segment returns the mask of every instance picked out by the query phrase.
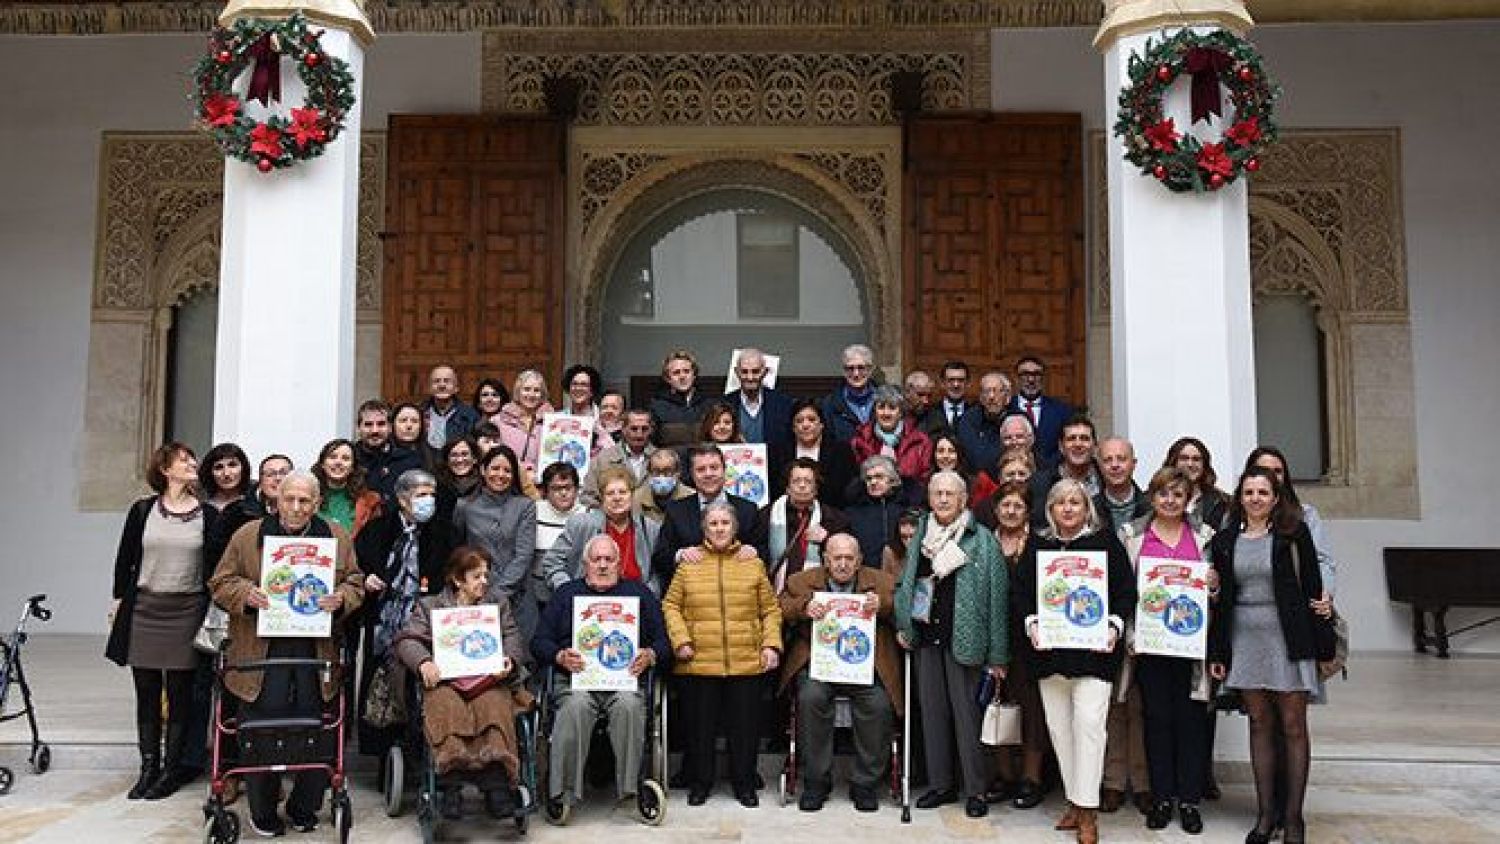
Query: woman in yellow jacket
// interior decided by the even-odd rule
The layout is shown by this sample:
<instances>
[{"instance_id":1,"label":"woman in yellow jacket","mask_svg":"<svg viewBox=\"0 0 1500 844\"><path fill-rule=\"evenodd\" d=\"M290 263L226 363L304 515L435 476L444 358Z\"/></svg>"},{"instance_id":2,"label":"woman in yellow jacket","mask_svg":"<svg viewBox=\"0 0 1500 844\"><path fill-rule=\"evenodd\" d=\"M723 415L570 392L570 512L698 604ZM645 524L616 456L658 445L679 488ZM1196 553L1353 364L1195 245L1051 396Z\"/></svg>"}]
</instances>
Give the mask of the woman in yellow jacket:
<instances>
[{"instance_id":1,"label":"woman in yellow jacket","mask_svg":"<svg viewBox=\"0 0 1500 844\"><path fill-rule=\"evenodd\" d=\"M725 502L709 504L703 513L704 542L695 561L685 560L678 568L663 601L667 629L676 657L674 670L680 681L680 696L686 740L684 764L691 805L703 805L714 783L715 737L721 724L728 744L733 791L741 804L750 808L759 804L755 785L759 711L766 673L778 668L782 646L782 617L762 561L755 557L740 559L736 511Z\"/></svg>"}]
</instances>

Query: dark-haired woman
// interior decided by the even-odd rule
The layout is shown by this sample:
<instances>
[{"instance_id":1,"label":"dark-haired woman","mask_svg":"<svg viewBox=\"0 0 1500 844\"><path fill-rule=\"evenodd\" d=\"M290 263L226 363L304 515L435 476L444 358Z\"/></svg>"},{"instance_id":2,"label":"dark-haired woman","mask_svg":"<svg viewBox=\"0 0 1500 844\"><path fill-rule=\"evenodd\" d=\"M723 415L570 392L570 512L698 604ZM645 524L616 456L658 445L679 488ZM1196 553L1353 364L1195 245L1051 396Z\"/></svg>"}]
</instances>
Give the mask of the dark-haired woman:
<instances>
[{"instance_id":1,"label":"dark-haired woman","mask_svg":"<svg viewBox=\"0 0 1500 844\"><path fill-rule=\"evenodd\" d=\"M138 779L128 792L129 799L162 799L174 793L194 775L183 763L191 717L194 675L200 659L192 644L206 609L206 584L209 573L204 564L204 542L218 513L202 506L196 494L198 464L191 448L175 441L157 449L147 467L147 480L155 494L135 502L127 516L115 560L111 628L105 657L131 669L134 682L140 768ZM167 699L165 750L163 754L162 693Z\"/></svg>"},{"instance_id":2,"label":"dark-haired woman","mask_svg":"<svg viewBox=\"0 0 1500 844\"><path fill-rule=\"evenodd\" d=\"M434 449L428 441L427 430L427 416L419 405L407 401L393 406L391 413L391 436L395 447L414 452L419 456L421 468L430 473L434 471L439 458L438 450Z\"/></svg>"},{"instance_id":3,"label":"dark-haired woman","mask_svg":"<svg viewBox=\"0 0 1500 844\"><path fill-rule=\"evenodd\" d=\"M356 461L354 444L348 439L336 439L327 443L320 451L311 473L320 481L322 504L317 516L338 524L354 539L367 522L381 513L381 495L365 486L365 471Z\"/></svg>"},{"instance_id":4,"label":"dark-haired woman","mask_svg":"<svg viewBox=\"0 0 1500 844\"><path fill-rule=\"evenodd\" d=\"M242 448L233 443L221 443L211 448L199 465L198 476L199 489L205 504L221 514L228 507L248 495L252 485L248 459Z\"/></svg>"},{"instance_id":5,"label":"dark-haired woman","mask_svg":"<svg viewBox=\"0 0 1500 844\"><path fill-rule=\"evenodd\" d=\"M510 400L510 394L508 388L499 380L495 378L484 378L477 385L473 399L473 405L479 412L481 421L494 423L503 406Z\"/></svg>"},{"instance_id":6,"label":"dark-haired woman","mask_svg":"<svg viewBox=\"0 0 1500 844\"><path fill-rule=\"evenodd\" d=\"M458 501L454 514L455 543L476 546L490 558L489 588L507 600L521 629L534 630L540 615L529 582L536 540L536 503L522 492L520 463L515 452L507 445L497 445L483 455L479 468L482 482L473 495Z\"/></svg>"},{"instance_id":7,"label":"dark-haired woman","mask_svg":"<svg viewBox=\"0 0 1500 844\"><path fill-rule=\"evenodd\" d=\"M1241 478L1231 508L1229 526L1213 537L1209 554L1220 581L1209 636L1211 674L1242 693L1250 722L1250 746L1258 809L1256 825L1246 838L1247 844L1264 844L1271 839L1279 822L1284 825L1286 843L1300 844L1306 840L1303 806L1310 766L1310 747L1306 711L1310 696L1318 688L1318 660L1332 658L1332 633L1310 604L1324 593L1312 535L1272 470L1253 465ZM1285 761L1286 775L1283 815L1277 819L1277 758Z\"/></svg>"},{"instance_id":8,"label":"dark-haired woman","mask_svg":"<svg viewBox=\"0 0 1500 844\"><path fill-rule=\"evenodd\" d=\"M471 494L480 484L478 466L481 449L471 435L466 435L451 441L442 449L437 470L434 474L438 483L438 518L450 524L458 500Z\"/></svg>"},{"instance_id":9,"label":"dark-haired woman","mask_svg":"<svg viewBox=\"0 0 1500 844\"><path fill-rule=\"evenodd\" d=\"M1212 464L1211 455L1206 445L1198 438L1187 436L1178 439L1170 445L1162 468L1178 468L1186 473L1193 487L1186 511L1188 517L1214 531L1224 528L1229 506L1229 496L1217 487L1217 476Z\"/></svg>"},{"instance_id":10,"label":"dark-haired woman","mask_svg":"<svg viewBox=\"0 0 1500 844\"><path fill-rule=\"evenodd\" d=\"M843 508L852 495L858 495L863 485L850 491L851 483L856 480L857 468L847 444L841 443L830 435L826 435L826 422L820 402L810 399L797 399L792 406L793 443L790 447L776 450L770 454L771 476L778 487L772 490L773 498L785 493L784 484L786 468L795 457L808 457L818 462L822 478L820 486L819 499L823 504Z\"/></svg>"}]
</instances>

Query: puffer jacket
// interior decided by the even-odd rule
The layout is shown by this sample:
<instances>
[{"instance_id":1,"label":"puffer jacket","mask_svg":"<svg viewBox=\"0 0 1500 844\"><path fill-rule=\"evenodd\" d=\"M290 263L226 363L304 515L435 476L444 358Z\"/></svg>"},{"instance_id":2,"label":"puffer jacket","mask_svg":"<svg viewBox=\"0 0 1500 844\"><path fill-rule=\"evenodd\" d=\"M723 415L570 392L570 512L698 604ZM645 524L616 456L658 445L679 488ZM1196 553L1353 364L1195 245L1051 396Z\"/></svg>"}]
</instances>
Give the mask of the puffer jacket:
<instances>
[{"instance_id":1,"label":"puffer jacket","mask_svg":"<svg viewBox=\"0 0 1500 844\"><path fill-rule=\"evenodd\" d=\"M751 676L763 673L761 650L765 648L782 649L782 614L765 572L765 564L758 559L742 560L735 558L741 544L736 542L721 552L700 545L706 556L697 563L680 565L662 602L668 633L674 651L687 643L696 650L692 660L675 660L674 671L678 675L715 677Z\"/></svg>"}]
</instances>

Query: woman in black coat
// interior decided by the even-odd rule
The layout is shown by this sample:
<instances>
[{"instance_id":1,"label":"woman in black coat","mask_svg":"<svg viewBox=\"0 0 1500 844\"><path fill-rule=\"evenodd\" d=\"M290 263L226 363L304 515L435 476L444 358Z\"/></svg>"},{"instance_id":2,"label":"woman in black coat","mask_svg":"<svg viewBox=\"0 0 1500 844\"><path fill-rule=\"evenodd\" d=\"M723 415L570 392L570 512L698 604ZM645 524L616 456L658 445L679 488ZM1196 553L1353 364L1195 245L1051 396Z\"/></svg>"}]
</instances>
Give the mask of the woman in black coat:
<instances>
[{"instance_id":1,"label":"woman in black coat","mask_svg":"<svg viewBox=\"0 0 1500 844\"><path fill-rule=\"evenodd\" d=\"M817 461L821 477L819 487L819 501L827 506L842 508L859 496L857 471L848 444L839 442L830 435L825 435L825 418L819 402L811 399L799 399L792 404L793 440L791 444L772 449L769 455L771 475L776 486L772 491L772 500L785 494L786 469L796 457L809 457Z\"/></svg>"},{"instance_id":2,"label":"woman in black coat","mask_svg":"<svg viewBox=\"0 0 1500 844\"><path fill-rule=\"evenodd\" d=\"M1323 592L1316 549L1298 508L1285 496L1274 472L1253 466L1241 477L1229 514L1229 525L1215 536L1208 551L1219 580L1209 637L1210 674L1242 692L1250 722L1250 750L1257 795L1258 816L1255 828L1246 837L1247 844L1266 844L1276 827L1275 786L1278 756L1286 762L1285 842L1298 844L1306 840L1302 808L1311 764L1306 709L1309 698L1318 685L1318 661L1333 658L1332 628L1310 606ZM1279 741L1275 726L1282 727Z\"/></svg>"}]
</instances>

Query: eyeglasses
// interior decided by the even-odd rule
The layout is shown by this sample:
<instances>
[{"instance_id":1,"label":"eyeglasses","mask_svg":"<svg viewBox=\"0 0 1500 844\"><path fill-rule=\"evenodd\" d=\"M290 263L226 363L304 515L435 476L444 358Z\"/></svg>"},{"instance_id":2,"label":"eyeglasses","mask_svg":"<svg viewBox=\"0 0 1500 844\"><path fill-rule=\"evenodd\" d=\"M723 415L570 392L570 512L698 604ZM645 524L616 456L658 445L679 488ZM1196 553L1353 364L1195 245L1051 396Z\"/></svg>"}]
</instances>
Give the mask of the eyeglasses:
<instances>
[{"instance_id":1,"label":"eyeglasses","mask_svg":"<svg viewBox=\"0 0 1500 844\"><path fill-rule=\"evenodd\" d=\"M867 364L847 364L842 367L845 372L866 372L870 370L871 366Z\"/></svg>"},{"instance_id":2,"label":"eyeglasses","mask_svg":"<svg viewBox=\"0 0 1500 844\"><path fill-rule=\"evenodd\" d=\"M266 469L261 471L261 476L267 478L284 477L291 473L291 469Z\"/></svg>"},{"instance_id":3,"label":"eyeglasses","mask_svg":"<svg viewBox=\"0 0 1500 844\"><path fill-rule=\"evenodd\" d=\"M1027 369L1023 370L1018 370L1018 375L1021 377L1040 377L1044 374L1044 370L1038 369Z\"/></svg>"}]
</instances>

